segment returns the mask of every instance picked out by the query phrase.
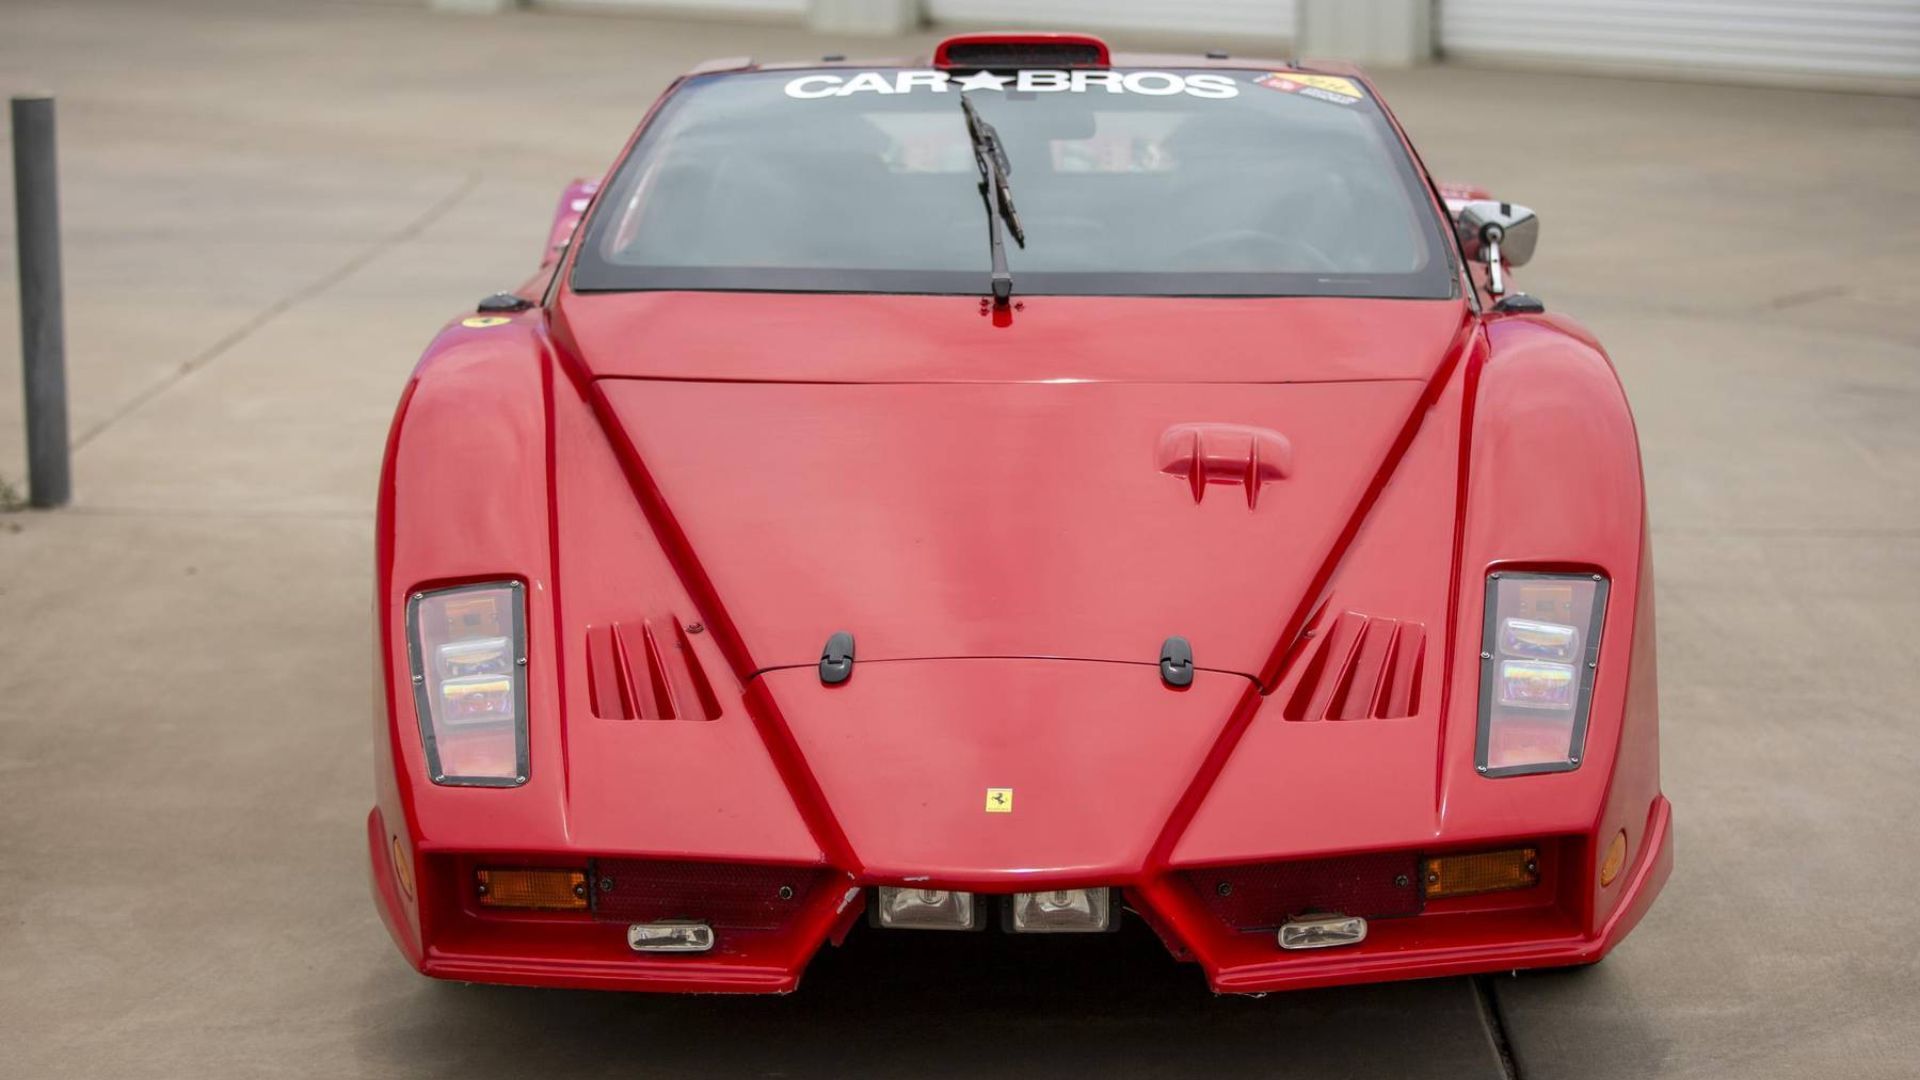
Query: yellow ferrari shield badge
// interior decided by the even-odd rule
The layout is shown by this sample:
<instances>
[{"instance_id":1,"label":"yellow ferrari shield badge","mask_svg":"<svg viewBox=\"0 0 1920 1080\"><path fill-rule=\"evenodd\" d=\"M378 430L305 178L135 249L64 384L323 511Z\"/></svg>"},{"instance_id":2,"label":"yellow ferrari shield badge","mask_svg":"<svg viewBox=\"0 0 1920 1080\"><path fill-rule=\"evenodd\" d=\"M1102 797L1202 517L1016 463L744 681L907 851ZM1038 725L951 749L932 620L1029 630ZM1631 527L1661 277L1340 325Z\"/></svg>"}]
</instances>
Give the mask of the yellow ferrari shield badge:
<instances>
[{"instance_id":1,"label":"yellow ferrari shield badge","mask_svg":"<svg viewBox=\"0 0 1920 1080\"><path fill-rule=\"evenodd\" d=\"M990 813L1011 813L1013 808L1013 788L1003 788L991 787L986 789L985 812Z\"/></svg>"}]
</instances>

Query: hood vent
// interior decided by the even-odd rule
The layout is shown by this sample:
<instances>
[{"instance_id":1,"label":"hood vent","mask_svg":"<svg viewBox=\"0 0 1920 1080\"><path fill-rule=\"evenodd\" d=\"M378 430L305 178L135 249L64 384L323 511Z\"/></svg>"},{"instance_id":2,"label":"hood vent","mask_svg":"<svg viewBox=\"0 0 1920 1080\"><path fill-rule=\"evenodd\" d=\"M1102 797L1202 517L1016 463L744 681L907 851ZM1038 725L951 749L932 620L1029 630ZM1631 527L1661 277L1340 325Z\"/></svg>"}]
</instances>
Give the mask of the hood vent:
<instances>
[{"instance_id":1,"label":"hood vent","mask_svg":"<svg viewBox=\"0 0 1920 1080\"><path fill-rule=\"evenodd\" d=\"M1419 623L1369 616L1348 610L1333 622L1283 712L1288 721L1390 719L1407 717L1418 710L1425 632Z\"/></svg>"},{"instance_id":2,"label":"hood vent","mask_svg":"<svg viewBox=\"0 0 1920 1080\"><path fill-rule=\"evenodd\" d=\"M1291 472L1292 446L1288 439L1276 431L1251 426L1219 423L1183 423L1167 428L1160 437L1156 461L1161 472L1187 479L1194 503L1202 503L1208 484L1243 485L1248 509L1256 509L1262 486L1286 478Z\"/></svg>"},{"instance_id":3,"label":"hood vent","mask_svg":"<svg viewBox=\"0 0 1920 1080\"><path fill-rule=\"evenodd\" d=\"M653 620L643 620L637 624L611 623L587 627L587 667L591 710L600 718L618 720L716 720L722 714L717 698L678 618L661 620L670 631L657 631Z\"/></svg>"}]
</instances>

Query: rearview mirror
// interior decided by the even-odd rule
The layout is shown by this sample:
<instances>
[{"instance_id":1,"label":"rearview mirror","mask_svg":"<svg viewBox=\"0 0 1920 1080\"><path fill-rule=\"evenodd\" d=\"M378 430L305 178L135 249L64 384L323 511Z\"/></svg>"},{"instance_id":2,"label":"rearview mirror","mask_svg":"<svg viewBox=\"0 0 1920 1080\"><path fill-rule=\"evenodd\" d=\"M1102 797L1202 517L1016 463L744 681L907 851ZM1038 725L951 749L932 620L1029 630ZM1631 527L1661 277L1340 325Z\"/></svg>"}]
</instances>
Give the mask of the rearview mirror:
<instances>
[{"instance_id":1,"label":"rearview mirror","mask_svg":"<svg viewBox=\"0 0 1920 1080\"><path fill-rule=\"evenodd\" d=\"M1505 291L1501 273L1503 264L1513 267L1524 265L1531 259L1538 239L1538 218L1531 209L1515 204L1491 200L1473 200L1460 204L1455 216L1456 231L1463 249L1468 257L1490 265L1490 291L1497 296Z\"/></svg>"}]
</instances>

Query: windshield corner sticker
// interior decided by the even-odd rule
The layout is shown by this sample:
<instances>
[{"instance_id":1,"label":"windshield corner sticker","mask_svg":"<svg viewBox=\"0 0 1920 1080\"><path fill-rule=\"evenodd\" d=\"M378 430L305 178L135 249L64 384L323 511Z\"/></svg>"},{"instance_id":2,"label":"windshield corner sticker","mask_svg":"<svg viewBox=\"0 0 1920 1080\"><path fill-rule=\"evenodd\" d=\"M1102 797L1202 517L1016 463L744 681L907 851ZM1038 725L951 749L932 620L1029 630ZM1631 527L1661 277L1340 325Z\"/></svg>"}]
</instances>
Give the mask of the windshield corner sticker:
<instances>
[{"instance_id":1,"label":"windshield corner sticker","mask_svg":"<svg viewBox=\"0 0 1920 1080\"><path fill-rule=\"evenodd\" d=\"M1200 98L1224 99L1238 96L1239 84L1229 75L1202 73L1182 74L1158 71L1066 70L1025 69L1009 76L985 71L959 77L935 70L869 71L850 73L811 73L794 78L785 85L785 95L798 99L818 99L868 93L892 95L920 92L941 93L991 90L1036 93L1048 92L1134 94L1149 96L1185 95Z\"/></svg>"},{"instance_id":2,"label":"windshield corner sticker","mask_svg":"<svg viewBox=\"0 0 1920 1080\"><path fill-rule=\"evenodd\" d=\"M1353 80L1343 77L1297 73L1284 73L1274 72L1255 80L1259 86L1342 105L1351 105L1363 99L1363 92Z\"/></svg>"}]
</instances>

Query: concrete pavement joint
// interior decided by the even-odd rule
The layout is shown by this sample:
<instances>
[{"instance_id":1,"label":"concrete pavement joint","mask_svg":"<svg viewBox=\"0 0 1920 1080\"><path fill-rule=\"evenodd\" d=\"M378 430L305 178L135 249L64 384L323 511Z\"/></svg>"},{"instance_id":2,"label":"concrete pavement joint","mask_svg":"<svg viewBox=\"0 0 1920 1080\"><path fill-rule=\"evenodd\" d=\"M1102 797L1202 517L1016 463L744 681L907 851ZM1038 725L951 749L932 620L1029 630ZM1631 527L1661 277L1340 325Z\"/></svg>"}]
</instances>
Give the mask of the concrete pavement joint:
<instances>
[{"instance_id":1,"label":"concrete pavement joint","mask_svg":"<svg viewBox=\"0 0 1920 1080\"><path fill-rule=\"evenodd\" d=\"M78 516L139 519L252 520L318 520L371 522L375 515L369 511L236 510L230 507L199 507L187 506L147 507L77 506L67 508L67 513Z\"/></svg>"},{"instance_id":2,"label":"concrete pavement joint","mask_svg":"<svg viewBox=\"0 0 1920 1080\"><path fill-rule=\"evenodd\" d=\"M1836 285L1808 289L1773 297L1769 299L1761 306L1766 309L1781 310L1813 303L1824 300L1835 299L1849 295L1853 290L1847 286Z\"/></svg>"},{"instance_id":3,"label":"concrete pavement joint","mask_svg":"<svg viewBox=\"0 0 1920 1080\"><path fill-rule=\"evenodd\" d=\"M198 354L181 363L175 371L144 389L73 441L73 450L78 451L123 419L131 415L194 372L210 363L304 301L322 295L371 263L381 255L416 237L459 205L481 182L482 174L469 170L455 189L406 225L312 283L274 302L241 326Z\"/></svg>"},{"instance_id":4,"label":"concrete pavement joint","mask_svg":"<svg viewBox=\"0 0 1920 1080\"><path fill-rule=\"evenodd\" d=\"M1515 1060L1506 1026L1490 983L1491 976L1475 976L1470 979L1479 1019L1497 1057L1503 1077L1507 1080L1522 1080Z\"/></svg>"},{"instance_id":5,"label":"concrete pavement joint","mask_svg":"<svg viewBox=\"0 0 1920 1080\"><path fill-rule=\"evenodd\" d=\"M1826 527L1708 526L1704 527L1690 527L1656 528L1652 530L1654 536L1734 538L1770 538L1855 539L1870 540L1920 538L1920 528L1899 527Z\"/></svg>"}]
</instances>

